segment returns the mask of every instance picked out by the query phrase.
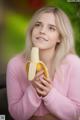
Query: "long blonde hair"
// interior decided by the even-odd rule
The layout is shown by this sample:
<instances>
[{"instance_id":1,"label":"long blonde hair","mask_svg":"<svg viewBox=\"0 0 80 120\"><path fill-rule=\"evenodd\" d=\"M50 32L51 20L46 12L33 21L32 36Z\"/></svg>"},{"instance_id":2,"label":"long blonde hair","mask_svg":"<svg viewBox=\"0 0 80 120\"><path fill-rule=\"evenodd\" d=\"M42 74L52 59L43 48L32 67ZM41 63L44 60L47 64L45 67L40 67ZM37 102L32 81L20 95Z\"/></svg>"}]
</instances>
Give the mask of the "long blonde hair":
<instances>
[{"instance_id":1,"label":"long blonde hair","mask_svg":"<svg viewBox=\"0 0 80 120\"><path fill-rule=\"evenodd\" d=\"M60 36L61 42L57 45L56 49L56 53L54 61L54 66L55 64L54 69L56 70L58 66L61 62L64 57L65 56L70 53L74 54L75 53L74 44L74 40L72 27L70 21L68 17L61 9L53 7L44 7L35 12L35 14L34 14L30 23L30 25L27 32L26 39L26 55L28 59L30 56L32 45L31 38L31 34L34 26L36 22L39 17L40 14L47 13L53 13L55 15L56 23L57 28L60 34Z\"/></svg>"}]
</instances>

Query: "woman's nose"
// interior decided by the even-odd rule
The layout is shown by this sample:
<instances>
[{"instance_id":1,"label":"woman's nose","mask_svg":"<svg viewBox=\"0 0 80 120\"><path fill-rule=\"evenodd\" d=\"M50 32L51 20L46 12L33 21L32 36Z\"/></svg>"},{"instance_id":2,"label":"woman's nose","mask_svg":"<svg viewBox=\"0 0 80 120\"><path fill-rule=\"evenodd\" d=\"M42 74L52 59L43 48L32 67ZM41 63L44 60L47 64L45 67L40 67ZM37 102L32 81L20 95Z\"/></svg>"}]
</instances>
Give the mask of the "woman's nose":
<instances>
[{"instance_id":1,"label":"woman's nose","mask_svg":"<svg viewBox=\"0 0 80 120\"><path fill-rule=\"evenodd\" d=\"M40 29L40 33L45 34L46 33L46 29L47 28L43 27Z\"/></svg>"}]
</instances>

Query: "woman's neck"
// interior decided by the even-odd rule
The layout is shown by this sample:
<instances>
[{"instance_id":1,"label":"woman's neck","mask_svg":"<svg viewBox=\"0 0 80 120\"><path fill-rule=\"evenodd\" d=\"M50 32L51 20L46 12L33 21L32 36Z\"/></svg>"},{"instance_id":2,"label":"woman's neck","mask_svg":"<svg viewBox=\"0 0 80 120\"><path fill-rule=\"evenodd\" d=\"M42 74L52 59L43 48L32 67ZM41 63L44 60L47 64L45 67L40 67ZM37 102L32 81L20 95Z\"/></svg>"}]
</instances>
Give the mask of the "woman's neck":
<instances>
[{"instance_id":1,"label":"woman's neck","mask_svg":"<svg viewBox=\"0 0 80 120\"><path fill-rule=\"evenodd\" d=\"M47 66L48 67L52 66L54 58L54 54L55 56L54 52L55 54L53 47L52 49L42 50L40 50L40 60L44 62Z\"/></svg>"}]
</instances>

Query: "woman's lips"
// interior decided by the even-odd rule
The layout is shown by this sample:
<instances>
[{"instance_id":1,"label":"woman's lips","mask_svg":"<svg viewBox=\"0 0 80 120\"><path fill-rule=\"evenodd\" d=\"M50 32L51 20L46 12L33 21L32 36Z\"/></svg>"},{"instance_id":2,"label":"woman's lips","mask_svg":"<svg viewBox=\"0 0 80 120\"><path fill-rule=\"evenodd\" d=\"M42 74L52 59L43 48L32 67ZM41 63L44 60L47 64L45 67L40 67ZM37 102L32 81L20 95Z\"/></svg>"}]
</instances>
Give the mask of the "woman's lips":
<instances>
[{"instance_id":1,"label":"woman's lips","mask_svg":"<svg viewBox=\"0 0 80 120\"><path fill-rule=\"evenodd\" d=\"M49 41L43 37L36 37L37 40L40 40Z\"/></svg>"}]
</instances>

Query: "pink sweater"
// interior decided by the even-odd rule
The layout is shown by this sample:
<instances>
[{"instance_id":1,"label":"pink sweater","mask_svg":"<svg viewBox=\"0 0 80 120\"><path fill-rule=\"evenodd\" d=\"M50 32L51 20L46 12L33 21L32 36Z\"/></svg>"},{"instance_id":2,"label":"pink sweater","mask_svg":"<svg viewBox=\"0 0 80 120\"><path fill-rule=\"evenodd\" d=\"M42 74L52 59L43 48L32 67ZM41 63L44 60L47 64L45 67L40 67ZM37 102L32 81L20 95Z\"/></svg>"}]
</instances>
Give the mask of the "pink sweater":
<instances>
[{"instance_id":1,"label":"pink sweater","mask_svg":"<svg viewBox=\"0 0 80 120\"><path fill-rule=\"evenodd\" d=\"M46 115L44 114L50 113L58 117L58 119L56 120L78 120L78 119L80 112L80 60L78 56L70 54L66 56L62 63L55 74L53 81L53 87L46 97L39 97L36 92L34 87L32 86L30 81L28 81L26 71L25 65L26 63L25 58L20 54L10 60L7 67L7 89L8 101L9 111L12 116L15 120L29 120L32 115L41 116Z\"/></svg>"}]
</instances>

